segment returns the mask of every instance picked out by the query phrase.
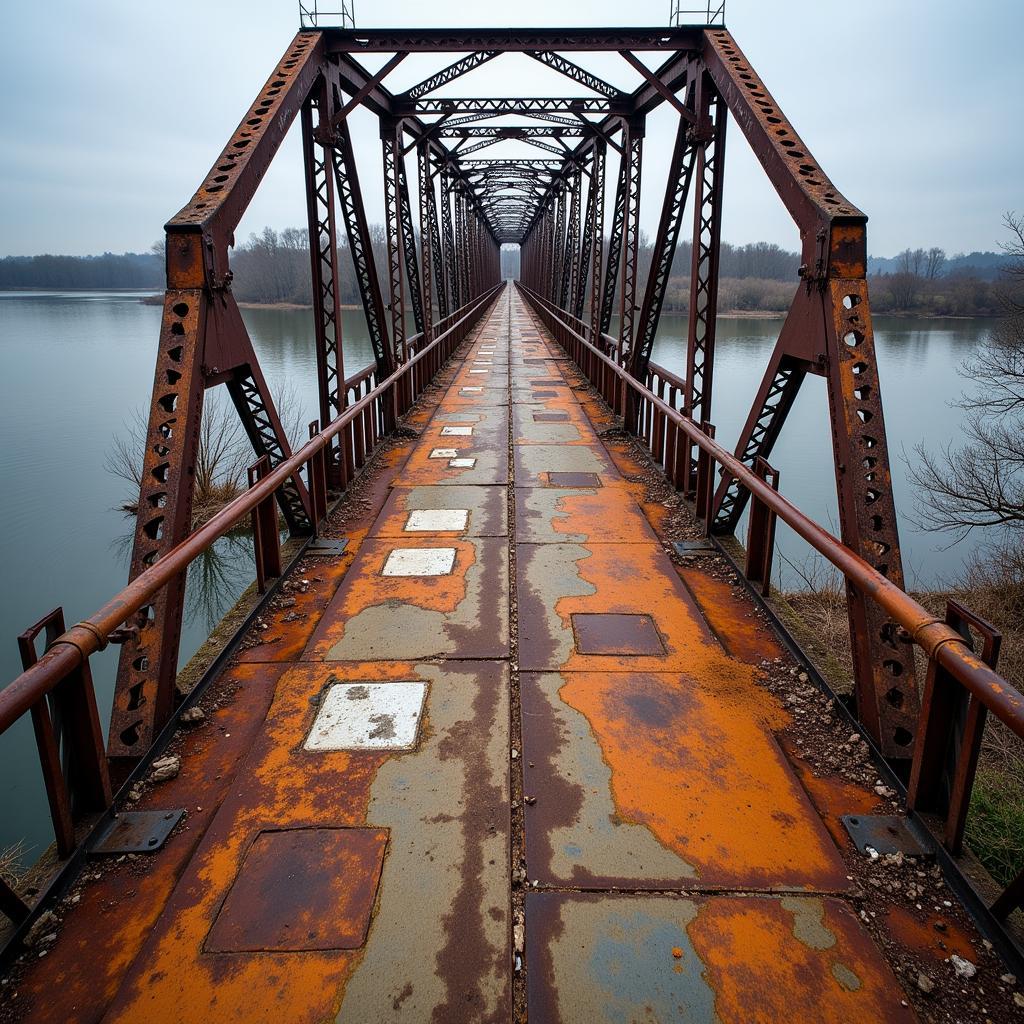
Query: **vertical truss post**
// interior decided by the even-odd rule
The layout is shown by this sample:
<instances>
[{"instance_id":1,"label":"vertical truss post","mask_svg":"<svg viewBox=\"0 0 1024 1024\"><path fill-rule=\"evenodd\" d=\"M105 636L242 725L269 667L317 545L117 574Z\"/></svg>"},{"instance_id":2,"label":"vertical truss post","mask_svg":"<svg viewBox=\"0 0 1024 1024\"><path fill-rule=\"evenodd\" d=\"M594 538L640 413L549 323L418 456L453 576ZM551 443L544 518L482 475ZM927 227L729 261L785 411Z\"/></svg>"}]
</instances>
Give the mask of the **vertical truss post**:
<instances>
[{"instance_id":1,"label":"vertical truss post","mask_svg":"<svg viewBox=\"0 0 1024 1024\"><path fill-rule=\"evenodd\" d=\"M870 310L866 280L830 278L823 287L828 390L842 541L903 590L904 582ZM848 583L847 588L858 715L887 758L905 760L912 755L919 708L911 646L898 640L896 629L875 602Z\"/></svg>"},{"instance_id":2,"label":"vertical truss post","mask_svg":"<svg viewBox=\"0 0 1024 1024\"><path fill-rule=\"evenodd\" d=\"M559 305L563 309L568 310L574 301L575 284L579 273L579 252L582 178L582 174L578 169L566 181L566 196L569 206L567 219Z\"/></svg>"},{"instance_id":3,"label":"vertical truss post","mask_svg":"<svg viewBox=\"0 0 1024 1024\"><path fill-rule=\"evenodd\" d=\"M430 262L433 269L432 286L438 309L438 317L442 319L448 317L449 309L445 284L444 261L437 203L435 175L430 164L428 151L426 169L427 176L426 184L427 216L429 226L431 245L431 255ZM426 318L429 324L431 314L428 314Z\"/></svg>"},{"instance_id":4,"label":"vertical truss post","mask_svg":"<svg viewBox=\"0 0 1024 1024\"><path fill-rule=\"evenodd\" d=\"M190 533L195 477L191 469L196 459L205 387L202 370L206 344L208 301L202 289L166 291L143 465L130 577L134 579ZM121 648L108 740L108 756L117 759L137 759L149 748L157 731L172 713L184 601L185 573L170 582L130 623L139 629Z\"/></svg>"},{"instance_id":5,"label":"vertical truss post","mask_svg":"<svg viewBox=\"0 0 1024 1024\"><path fill-rule=\"evenodd\" d=\"M356 162L347 123L343 122L336 128L333 155L334 170L342 212L370 340L374 351L379 380L389 376L394 368L394 360L388 336L384 303L373 255L373 248L359 184Z\"/></svg>"},{"instance_id":6,"label":"vertical truss post","mask_svg":"<svg viewBox=\"0 0 1024 1024\"><path fill-rule=\"evenodd\" d=\"M409 357L405 317L405 261L400 208L400 176L399 165L402 159L401 130L397 122L381 118L381 134L383 165L388 294L391 324L392 360L395 365L407 362Z\"/></svg>"},{"instance_id":7,"label":"vertical truss post","mask_svg":"<svg viewBox=\"0 0 1024 1024\"><path fill-rule=\"evenodd\" d=\"M443 287L438 289L450 297L452 312L460 306L456 280L456 256L453 223L452 192L450 172L446 164L441 171L441 219L443 243ZM446 299L445 308L448 308Z\"/></svg>"},{"instance_id":8,"label":"vertical truss post","mask_svg":"<svg viewBox=\"0 0 1024 1024\"><path fill-rule=\"evenodd\" d=\"M635 338L636 293L639 247L639 216L644 125L643 116L627 119L623 146L624 178L626 187L623 217L622 238L619 348L619 361L624 365L626 359L631 357Z\"/></svg>"},{"instance_id":9,"label":"vertical truss post","mask_svg":"<svg viewBox=\"0 0 1024 1024\"><path fill-rule=\"evenodd\" d=\"M426 285L426 281L421 281L417 249L405 163L402 147L402 137L400 127L397 137L397 155L399 218L402 236L402 248L405 261L405 269L416 334L425 335L427 330L424 316L423 289Z\"/></svg>"},{"instance_id":10,"label":"vertical truss post","mask_svg":"<svg viewBox=\"0 0 1024 1024\"><path fill-rule=\"evenodd\" d=\"M425 143L419 143L417 150L422 278L423 308L422 312L423 326L423 342L425 346L432 340L433 314L432 287L433 283L433 264L432 264L436 215L432 180L430 170L428 149Z\"/></svg>"},{"instance_id":11,"label":"vertical truss post","mask_svg":"<svg viewBox=\"0 0 1024 1024\"><path fill-rule=\"evenodd\" d=\"M593 221L591 229L593 242L591 276L590 314L591 320L591 342L599 346L601 323L601 272L603 259L604 227L606 144L602 138L595 143L593 163L591 169L591 194L594 200L591 206Z\"/></svg>"},{"instance_id":12,"label":"vertical truss post","mask_svg":"<svg viewBox=\"0 0 1024 1024\"><path fill-rule=\"evenodd\" d=\"M554 229L552 278L550 289L553 303L557 306L561 306L563 271L565 263L566 192L564 185L556 197L555 224Z\"/></svg>"},{"instance_id":13,"label":"vertical truss post","mask_svg":"<svg viewBox=\"0 0 1024 1024\"><path fill-rule=\"evenodd\" d=\"M257 590L261 594L266 593L266 579L280 577L282 570L280 542L276 512L272 496L268 496L254 507L251 514L251 527L253 536ZM271 472L268 456L263 455L247 469L248 485L250 489Z\"/></svg>"},{"instance_id":14,"label":"vertical truss post","mask_svg":"<svg viewBox=\"0 0 1024 1024\"><path fill-rule=\"evenodd\" d=\"M678 242L684 212L692 177L696 144L688 121L680 117L670 163L662 210L652 256L652 265L648 278L635 343L631 351L630 372L639 380L645 380L663 305L666 290Z\"/></svg>"},{"instance_id":15,"label":"vertical truss post","mask_svg":"<svg viewBox=\"0 0 1024 1024\"><path fill-rule=\"evenodd\" d=\"M325 128L328 91L323 85L303 106L301 117L312 284L320 421L327 425L344 409L346 398L337 256L338 251L335 214L335 185L326 150L314 137L314 113L320 130ZM348 474L346 464L347 446L333 444L327 458L329 483L336 488Z\"/></svg>"},{"instance_id":16,"label":"vertical truss post","mask_svg":"<svg viewBox=\"0 0 1024 1024\"><path fill-rule=\"evenodd\" d=\"M702 135L702 144L698 154L694 216L684 400L684 413L695 420L710 418L711 410L718 291L723 181L727 108L707 74L702 71L697 84L697 129Z\"/></svg>"},{"instance_id":17,"label":"vertical truss post","mask_svg":"<svg viewBox=\"0 0 1024 1024\"><path fill-rule=\"evenodd\" d=\"M629 163L626 149L624 146L620 158L613 209L611 229L601 305L600 324L600 334L609 334L615 299L619 285L618 278L622 252L622 246L628 186Z\"/></svg>"}]
</instances>

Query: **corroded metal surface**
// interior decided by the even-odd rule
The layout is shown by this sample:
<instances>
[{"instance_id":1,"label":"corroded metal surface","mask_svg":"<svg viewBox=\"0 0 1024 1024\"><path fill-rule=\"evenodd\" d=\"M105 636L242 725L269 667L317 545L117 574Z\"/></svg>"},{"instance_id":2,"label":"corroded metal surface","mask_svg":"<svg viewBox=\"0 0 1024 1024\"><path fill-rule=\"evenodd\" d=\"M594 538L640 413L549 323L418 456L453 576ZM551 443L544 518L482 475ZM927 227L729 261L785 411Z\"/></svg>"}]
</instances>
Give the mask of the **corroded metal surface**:
<instances>
[{"instance_id":1,"label":"corroded metal surface","mask_svg":"<svg viewBox=\"0 0 1024 1024\"><path fill-rule=\"evenodd\" d=\"M806 896L765 899L753 897L685 898L544 894L527 898L527 925L535 944L531 969L538 976L529 993L529 1017L553 1024L633 1020L776 1024L782 1020L910 1022L916 1020L895 980L849 909L832 900Z\"/></svg>"}]
</instances>

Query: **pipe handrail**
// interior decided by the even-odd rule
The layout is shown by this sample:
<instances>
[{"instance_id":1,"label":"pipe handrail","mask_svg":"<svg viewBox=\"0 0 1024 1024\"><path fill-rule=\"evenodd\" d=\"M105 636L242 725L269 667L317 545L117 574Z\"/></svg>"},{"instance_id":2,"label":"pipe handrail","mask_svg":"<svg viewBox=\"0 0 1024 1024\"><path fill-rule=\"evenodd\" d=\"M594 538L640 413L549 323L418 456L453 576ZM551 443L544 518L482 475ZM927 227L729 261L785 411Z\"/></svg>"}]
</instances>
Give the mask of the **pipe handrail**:
<instances>
[{"instance_id":1,"label":"pipe handrail","mask_svg":"<svg viewBox=\"0 0 1024 1024\"><path fill-rule=\"evenodd\" d=\"M586 349L601 361L624 383L683 432L691 442L703 450L815 549L841 571L845 578L881 607L929 657L933 658L1017 735L1024 738L1024 698L1019 691L981 661L973 652L963 637L799 509L709 436L698 425L659 398L623 368L570 326L561 309L527 286L517 281L516 286L545 307L548 313Z\"/></svg>"},{"instance_id":2,"label":"pipe handrail","mask_svg":"<svg viewBox=\"0 0 1024 1024\"><path fill-rule=\"evenodd\" d=\"M384 394L393 387L474 312L487 303L504 284L499 283L448 316L450 320L464 309L464 315L453 321L425 347L400 366L374 389L341 412L336 418L251 487L230 502L163 557L131 581L97 611L56 638L39 660L0 691L0 735L55 686L95 653L108 645L107 637L147 604L172 579L186 570L191 562L234 528L240 520L297 472L335 437Z\"/></svg>"}]
</instances>

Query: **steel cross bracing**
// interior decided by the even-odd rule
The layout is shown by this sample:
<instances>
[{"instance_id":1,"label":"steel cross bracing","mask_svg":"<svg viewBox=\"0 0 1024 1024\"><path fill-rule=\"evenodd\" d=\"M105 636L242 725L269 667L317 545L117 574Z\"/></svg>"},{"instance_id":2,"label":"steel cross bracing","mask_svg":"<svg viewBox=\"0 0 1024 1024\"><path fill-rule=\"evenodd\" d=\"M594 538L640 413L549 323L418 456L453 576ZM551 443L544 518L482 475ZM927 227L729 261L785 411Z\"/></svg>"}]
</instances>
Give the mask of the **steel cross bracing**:
<instances>
[{"instance_id":1,"label":"steel cross bracing","mask_svg":"<svg viewBox=\"0 0 1024 1024\"><path fill-rule=\"evenodd\" d=\"M446 321L497 280L501 243L519 244L523 282L584 327L591 342L642 381L662 371L650 361L671 274L690 278L686 376L676 391L680 407L697 422L711 422L725 131L730 111L800 229L803 249L802 283L736 451L748 466L769 458L798 388L809 373L827 379L844 543L900 584L902 573L864 274L865 217L834 189L730 36L716 27L602 30L319 30L298 34L192 201L168 225L168 289L132 573L137 575L187 535L191 524L192 474L205 389L226 383L255 449L277 463L291 451L231 294L230 250L234 230L292 121L301 121L310 247L320 421L325 423L422 349ZM139 617L121 658L109 751L130 759L143 750L172 708L183 591L180 580ZM858 706L863 723L891 757L910 756L917 693L908 656L863 595L850 591ZM647 117L660 106L676 117L677 131L648 274L640 273L640 205ZM375 365L346 382L341 332L338 245L343 225ZM473 95L473 72L509 53L524 54L566 87L539 97ZM379 119L385 244L376 255L358 165L362 160L348 117L357 106ZM293 533L313 529L306 485L297 479L277 493L281 511ZM725 477L715 495L714 530L735 530L748 495ZM338 438L327 461L330 486L343 487L364 456L353 438ZM590 51L614 55L631 89L586 68ZM693 264L681 268L673 263L692 190ZM408 79L406 54L448 54L435 73ZM403 402L376 411L380 429L389 429ZM639 430L645 410L630 406L625 426ZM382 54L377 72L362 66L362 53ZM695 463L689 450L687 488L696 487ZM551 156L523 156L524 144ZM442 91L458 80L460 97ZM391 91L401 73L409 84Z\"/></svg>"}]
</instances>

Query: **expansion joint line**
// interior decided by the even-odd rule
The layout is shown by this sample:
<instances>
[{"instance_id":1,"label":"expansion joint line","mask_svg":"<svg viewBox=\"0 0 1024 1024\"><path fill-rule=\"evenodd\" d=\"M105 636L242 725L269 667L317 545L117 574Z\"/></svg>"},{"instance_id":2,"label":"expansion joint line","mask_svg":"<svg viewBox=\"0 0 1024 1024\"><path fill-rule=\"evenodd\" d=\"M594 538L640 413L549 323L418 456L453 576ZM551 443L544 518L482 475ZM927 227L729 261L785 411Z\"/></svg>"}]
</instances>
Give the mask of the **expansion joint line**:
<instances>
[{"instance_id":1,"label":"expansion joint line","mask_svg":"<svg viewBox=\"0 0 1024 1024\"><path fill-rule=\"evenodd\" d=\"M509 734L511 748L520 755L513 759L509 750L510 782L510 836L509 853L510 903L509 926L511 930L513 1007L525 1005L527 967L524 950L520 955L515 948L516 924L525 928L525 884L517 885L517 878L525 882L525 819L521 701L519 665L517 587L515 472L514 443L515 439L514 422L512 362L514 285L509 282L506 286L506 381L508 400L507 435L509 472L507 494L507 526L509 570L509 657L510 713Z\"/></svg>"}]
</instances>

